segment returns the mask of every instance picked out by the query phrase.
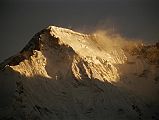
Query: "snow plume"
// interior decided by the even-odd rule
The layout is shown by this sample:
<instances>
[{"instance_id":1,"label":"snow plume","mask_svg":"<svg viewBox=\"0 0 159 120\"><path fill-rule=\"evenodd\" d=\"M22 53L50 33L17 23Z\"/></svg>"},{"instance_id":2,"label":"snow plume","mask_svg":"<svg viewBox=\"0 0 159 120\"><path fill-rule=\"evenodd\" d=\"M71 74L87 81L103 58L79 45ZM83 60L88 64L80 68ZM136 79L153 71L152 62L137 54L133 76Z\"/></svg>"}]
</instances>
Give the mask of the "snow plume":
<instances>
[{"instance_id":1,"label":"snow plume","mask_svg":"<svg viewBox=\"0 0 159 120\"><path fill-rule=\"evenodd\" d=\"M136 46L141 45L143 44L141 40L130 39L122 37L120 34L112 32L113 31L105 30L95 30L97 31L92 34L96 37L96 41L103 49L108 50L119 48L126 48L124 47L129 46L129 48L134 48Z\"/></svg>"}]
</instances>

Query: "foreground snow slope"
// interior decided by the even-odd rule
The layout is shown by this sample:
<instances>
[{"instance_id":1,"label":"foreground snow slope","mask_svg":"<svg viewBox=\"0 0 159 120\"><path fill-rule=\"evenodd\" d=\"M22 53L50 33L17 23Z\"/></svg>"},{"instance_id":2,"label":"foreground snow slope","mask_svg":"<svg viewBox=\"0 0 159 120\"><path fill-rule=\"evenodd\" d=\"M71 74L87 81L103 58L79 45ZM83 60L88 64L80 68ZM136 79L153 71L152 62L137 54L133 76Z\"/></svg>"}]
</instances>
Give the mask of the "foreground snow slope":
<instances>
[{"instance_id":1,"label":"foreground snow slope","mask_svg":"<svg viewBox=\"0 0 159 120\"><path fill-rule=\"evenodd\" d=\"M159 68L158 63L158 55L159 51L157 46L149 46L139 45L132 42L131 44L124 41L121 42L121 38L115 37L103 36L103 34L86 35L67 29L51 26L36 34L23 49L23 50L16 55L11 57L0 64L0 119L5 120L11 119L12 120L76 120L106 120L132 120L141 119L148 120L159 119L159 83L158 85L159 76L157 73Z\"/></svg>"}]
</instances>

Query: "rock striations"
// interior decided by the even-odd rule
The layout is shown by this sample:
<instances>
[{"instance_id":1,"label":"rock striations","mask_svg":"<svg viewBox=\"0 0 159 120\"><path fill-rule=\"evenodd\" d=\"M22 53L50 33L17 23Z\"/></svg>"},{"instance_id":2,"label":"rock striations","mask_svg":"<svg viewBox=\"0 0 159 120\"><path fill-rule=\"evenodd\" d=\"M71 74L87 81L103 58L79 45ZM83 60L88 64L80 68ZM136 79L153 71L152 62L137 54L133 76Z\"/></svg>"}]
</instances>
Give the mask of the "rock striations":
<instances>
[{"instance_id":1,"label":"rock striations","mask_svg":"<svg viewBox=\"0 0 159 120\"><path fill-rule=\"evenodd\" d=\"M140 44L131 44L131 48L125 41L124 46L115 42L110 44L107 41L108 38L104 40L99 34L87 35L76 32L71 30L53 26L49 26L49 27L37 33L19 53L9 58L0 64L0 120L139 120L159 120L159 77L158 73L159 67L159 50L157 45L147 46Z\"/></svg>"}]
</instances>

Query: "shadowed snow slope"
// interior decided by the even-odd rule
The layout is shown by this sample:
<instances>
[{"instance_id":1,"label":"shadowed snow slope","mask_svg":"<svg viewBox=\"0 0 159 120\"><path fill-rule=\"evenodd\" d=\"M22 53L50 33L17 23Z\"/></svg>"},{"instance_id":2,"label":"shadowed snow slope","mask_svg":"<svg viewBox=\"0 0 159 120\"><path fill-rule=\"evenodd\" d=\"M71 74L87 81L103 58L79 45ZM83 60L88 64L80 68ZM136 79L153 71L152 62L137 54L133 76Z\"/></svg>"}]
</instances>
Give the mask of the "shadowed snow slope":
<instances>
[{"instance_id":1,"label":"shadowed snow slope","mask_svg":"<svg viewBox=\"0 0 159 120\"><path fill-rule=\"evenodd\" d=\"M9 58L0 64L0 120L78 120L135 120L139 119L148 120L155 120L159 119L159 76L157 72L159 69L159 50L157 45L147 46L138 43L125 41L122 37L108 35L101 32L91 35L82 34L71 30L53 26L50 26L35 35L24 48L24 49L14 56Z\"/></svg>"}]
</instances>

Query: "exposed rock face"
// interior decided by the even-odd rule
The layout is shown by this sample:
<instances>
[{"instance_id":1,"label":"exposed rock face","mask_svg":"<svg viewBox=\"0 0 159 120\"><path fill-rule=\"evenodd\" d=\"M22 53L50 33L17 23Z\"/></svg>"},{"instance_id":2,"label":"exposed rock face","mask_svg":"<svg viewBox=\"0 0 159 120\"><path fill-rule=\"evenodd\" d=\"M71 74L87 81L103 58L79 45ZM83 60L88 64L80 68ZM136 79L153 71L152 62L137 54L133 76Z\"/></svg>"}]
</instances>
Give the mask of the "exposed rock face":
<instances>
[{"instance_id":1,"label":"exposed rock face","mask_svg":"<svg viewBox=\"0 0 159 120\"><path fill-rule=\"evenodd\" d=\"M90 120L95 119L102 120L106 119L111 120L131 120L142 119L146 120L155 119L159 119L159 85L158 80L159 77L157 72L159 68L158 65L158 46L149 46L140 45L128 47L127 44L123 45L108 45L99 35L87 35L72 31L72 30L51 26L36 34L29 42L20 53L11 57L0 64L0 99L0 119L6 120L10 119L21 120L72 120ZM104 46L111 46L109 49Z\"/></svg>"}]
</instances>

